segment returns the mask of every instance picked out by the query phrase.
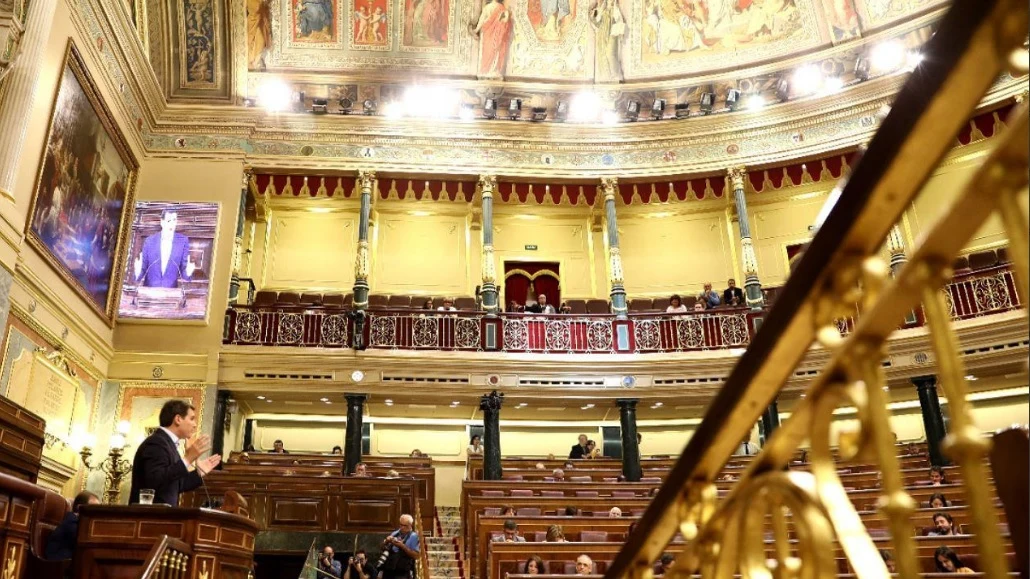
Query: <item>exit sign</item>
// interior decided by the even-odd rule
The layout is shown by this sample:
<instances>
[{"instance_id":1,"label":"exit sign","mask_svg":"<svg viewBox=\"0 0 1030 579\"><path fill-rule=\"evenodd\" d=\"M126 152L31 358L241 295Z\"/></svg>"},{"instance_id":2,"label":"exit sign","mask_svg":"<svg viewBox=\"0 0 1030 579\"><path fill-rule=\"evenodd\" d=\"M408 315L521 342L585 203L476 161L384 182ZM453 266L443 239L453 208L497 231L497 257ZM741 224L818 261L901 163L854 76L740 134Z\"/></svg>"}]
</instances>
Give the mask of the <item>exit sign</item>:
<instances>
[{"instance_id":1,"label":"exit sign","mask_svg":"<svg viewBox=\"0 0 1030 579\"><path fill-rule=\"evenodd\" d=\"M530 251L534 251L538 250L538 246L534 244L529 244L524 246L525 250Z\"/></svg>"}]
</instances>

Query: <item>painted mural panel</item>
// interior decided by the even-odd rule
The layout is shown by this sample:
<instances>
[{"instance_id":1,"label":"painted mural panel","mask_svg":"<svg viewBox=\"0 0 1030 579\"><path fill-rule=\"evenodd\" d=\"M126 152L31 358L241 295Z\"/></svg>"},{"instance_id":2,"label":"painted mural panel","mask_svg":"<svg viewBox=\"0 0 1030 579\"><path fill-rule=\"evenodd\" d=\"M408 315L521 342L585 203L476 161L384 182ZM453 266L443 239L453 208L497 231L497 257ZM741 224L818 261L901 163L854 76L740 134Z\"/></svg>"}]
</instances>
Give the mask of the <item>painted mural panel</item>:
<instances>
[{"instance_id":1,"label":"painted mural panel","mask_svg":"<svg viewBox=\"0 0 1030 579\"><path fill-rule=\"evenodd\" d=\"M392 19L389 0L354 0L350 33L350 41L351 47L357 49L388 50L390 46L389 24Z\"/></svg>"},{"instance_id":2,"label":"painted mural panel","mask_svg":"<svg viewBox=\"0 0 1030 579\"><path fill-rule=\"evenodd\" d=\"M480 56L478 70L479 78L498 78L503 76L511 40L512 24L512 17L511 12L504 3L504 0L487 0L482 10L474 33L479 36L480 44Z\"/></svg>"},{"instance_id":3,"label":"painted mural panel","mask_svg":"<svg viewBox=\"0 0 1030 579\"><path fill-rule=\"evenodd\" d=\"M403 26L402 45L406 47L444 47L448 45L450 30L449 31L450 0L403 0L405 16Z\"/></svg>"},{"instance_id":4,"label":"painted mural panel","mask_svg":"<svg viewBox=\"0 0 1030 579\"><path fill-rule=\"evenodd\" d=\"M339 13L339 6L335 0L288 0L291 2L292 36L293 42L297 44L332 44L338 42L339 28L336 17Z\"/></svg>"},{"instance_id":5,"label":"painted mural panel","mask_svg":"<svg viewBox=\"0 0 1030 579\"><path fill-rule=\"evenodd\" d=\"M184 20L182 30L186 57L183 61L184 70L182 76L185 80L184 86L188 88L208 88L216 86L216 56L215 35L217 26L213 0L182 0L183 16Z\"/></svg>"},{"instance_id":6,"label":"painted mural panel","mask_svg":"<svg viewBox=\"0 0 1030 579\"><path fill-rule=\"evenodd\" d=\"M506 76L534 78L587 80L593 77L593 36L589 25L591 6L591 0L531 0L512 4L511 8L514 19L513 36Z\"/></svg>"},{"instance_id":7,"label":"painted mural panel","mask_svg":"<svg viewBox=\"0 0 1030 579\"><path fill-rule=\"evenodd\" d=\"M868 31L936 6L946 4L946 0L856 0L855 4L864 29Z\"/></svg>"},{"instance_id":8,"label":"painted mural panel","mask_svg":"<svg viewBox=\"0 0 1030 579\"><path fill-rule=\"evenodd\" d=\"M832 39L835 43L860 36L860 26L854 0L821 0L822 7Z\"/></svg>"},{"instance_id":9,"label":"painted mural panel","mask_svg":"<svg viewBox=\"0 0 1030 579\"><path fill-rule=\"evenodd\" d=\"M246 0L247 28L248 66L251 70L259 70L265 68L265 58L272 44L270 0Z\"/></svg>"}]
</instances>

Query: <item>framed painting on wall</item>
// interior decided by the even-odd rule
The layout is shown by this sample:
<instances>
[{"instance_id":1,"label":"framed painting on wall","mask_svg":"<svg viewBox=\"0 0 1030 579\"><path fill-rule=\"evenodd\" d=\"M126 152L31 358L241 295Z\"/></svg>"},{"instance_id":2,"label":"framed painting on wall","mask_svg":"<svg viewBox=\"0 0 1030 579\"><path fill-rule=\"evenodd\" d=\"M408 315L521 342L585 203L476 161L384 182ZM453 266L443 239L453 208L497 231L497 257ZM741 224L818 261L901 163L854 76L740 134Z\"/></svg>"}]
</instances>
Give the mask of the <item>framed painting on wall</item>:
<instances>
[{"instance_id":1,"label":"framed painting on wall","mask_svg":"<svg viewBox=\"0 0 1030 579\"><path fill-rule=\"evenodd\" d=\"M119 256L124 239L124 223L132 198L139 165L125 142L74 44L69 41L48 128L32 201L30 205L26 238L30 244L108 324L112 324Z\"/></svg>"}]
</instances>

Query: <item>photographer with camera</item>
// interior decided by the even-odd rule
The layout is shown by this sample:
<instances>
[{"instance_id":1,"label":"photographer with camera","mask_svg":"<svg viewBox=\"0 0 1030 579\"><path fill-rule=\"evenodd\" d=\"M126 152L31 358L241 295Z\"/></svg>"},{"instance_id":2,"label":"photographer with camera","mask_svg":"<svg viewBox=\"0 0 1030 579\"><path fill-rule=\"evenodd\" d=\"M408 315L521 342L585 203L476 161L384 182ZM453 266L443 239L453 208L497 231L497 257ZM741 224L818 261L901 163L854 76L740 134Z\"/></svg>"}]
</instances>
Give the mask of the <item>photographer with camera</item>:
<instances>
[{"instance_id":1,"label":"photographer with camera","mask_svg":"<svg viewBox=\"0 0 1030 579\"><path fill-rule=\"evenodd\" d=\"M343 579L370 579L374 574L367 560L367 556L365 550L358 550L354 555L348 559L348 566L343 576Z\"/></svg>"},{"instance_id":2,"label":"photographer with camera","mask_svg":"<svg viewBox=\"0 0 1030 579\"><path fill-rule=\"evenodd\" d=\"M400 516L399 529L391 533L383 542L383 551L380 557L378 566L379 574L379 579L408 579L413 578L420 547L418 534L413 530L414 518L408 514Z\"/></svg>"},{"instance_id":3,"label":"photographer with camera","mask_svg":"<svg viewBox=\"0 0 1030 579\"><path fill-rule=\"evenodd\" d=\"M319 579L332 578L341 579L343 572L341 563L334 558L334 551L332 547L326 545L318 559L318 565L317 567Z\"/></svg>"}]
</instances>

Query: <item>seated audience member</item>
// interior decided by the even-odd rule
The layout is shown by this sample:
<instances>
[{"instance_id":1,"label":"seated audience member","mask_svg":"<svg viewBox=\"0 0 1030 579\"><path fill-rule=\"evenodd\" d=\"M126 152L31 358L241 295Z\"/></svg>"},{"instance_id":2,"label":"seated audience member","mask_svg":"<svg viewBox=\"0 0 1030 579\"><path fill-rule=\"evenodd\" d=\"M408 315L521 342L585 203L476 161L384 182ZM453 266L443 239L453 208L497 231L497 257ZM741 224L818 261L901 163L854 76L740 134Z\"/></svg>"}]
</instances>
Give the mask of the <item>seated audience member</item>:
<instances>
[{"instance_id":1,"label":"seated audience member","mask_svg":"<svg viewBox=\"0 0 1030 579\"><path fill-rule=\"evenodd\" d=\"M556 456L552 453L549 453L547 457L547 460L556 460Z\"/></svg>"},{"instance_id":2,"label":"seated audience member","mask_svg":"<svg viewBox=\"0 0 1030 579\"><path fill-rule=\"evenodd\" d=\"M649 497L653 498L653 497L657 496L660 490L659 486L658 487L652 488L649 494Z\"/></svg>"},{"instance_id":3,"label":"seated audience member","mask_svg":"<svg viewBox=\"0 0 1030 579\"><path fill-rule=\"evenodd\" d=\"M664 553L660 558L658 562L653 566L653 575L665 575L673 566L675 558L671 553Z\"/></svg>"},{"instance_id":4,"label":"seated audience member","mask_svg":"<svg viewBox=\"0 0 1030 579\"><path fill-rule=\"evenodd\" d=\"M938 509L945 508L951 506L945 497L942 493L935 493L930 496L928 503L930 508Z\"/></svg>"},{"instance_id":5,"label":"seated audience member","mask_svg":"<svg viewBox=\"0 0 1030 579\"><path fill-rule=\"evenodd\" d=\"M352 476L362 478L369 478L373 475L370 474L366 463L360 462L355 466L355 470Z\"/></svg>"},{"instance_id":6,"label":"seated audience member","mask_svg":"<svg viewBox=\"0 0 1030 579\"><path fill-rule=\"evenodd\" d=\"M518 526L515 520L511 519L506 519L503 525L503 534L493 539L493 542L525 542L525 538L518 534Z\"/></svg>"},{"instance_id":7,"label":"seated audience member","mask_svg":"<svg viewBox=\"0 0 1030 579\"><path fill-rule=\"evenodd\" d=\"M434 301L432 297L430 297L425 300L421 309L424 310L433 310L434 308Z\"/></svg>"},{"instance_id":8,"label":"seated audience member","mask_svg":"<svg viewBox=\"0 0 1030 579\"><path fill-rule=\"evenodd\" d=\"M894 559L892 555L889 551L881 549L879 553L885 564L889 573L896 573L896 564Z\"/></svg>"},{"instance_id":9,"label":"seated audience member","mask_svg":"<svg viewBox=\"0 0 1030 579\"><path fill-rule=\"evenodd\" d=\"M290 451L285 450L283 440L275 440L273 444L273 448L271 452L281 454L288 454Z\"/></svg>"},{"instance_id":10,"label":"seated audience member","mask_svg":"<svg viewBox=\"0 0 1030 579\"><path fill-rule=\"evenodd\" d=\"M727 288L724 290L722 298L723 303L727 305L734 305L734 297L736 301L735 305L743 305L745 302L745 297L741 288L737 287L733 278L727 279Z\"/></svg>"},{"instance_id":11,"label":"seated audience member","mask_svg":"<svg viewBox=\"0 0 1030 579\"><path fill-rule=\"evenodd\" d=\"M589 575L593 574L593 563L591 558L587 554L583 554L576 558L576 575Z\"/></svg>"},{"instance_id":12,"label":"seated audience member","mask_svg":"<svg viewBox=\"0 0 1030 579\"><path fill-rule=\"evenodd\" d=\"M333 455L343 455L343 450L341 446L337 445L332 448L331 453Z\"/></svg>"},{"instance_id":13,"label":"seated audience member","mask_svg":"<svg viewBox=\"0 0 1030 579\"><path fill-rule=\"evenodd\" d=\"M703 303L699 300L694 303L693 307L693 311L697 312L706 310L705 309L705 307Z\"/></svg>"},{"instance_id":14,"label":"seated audience member","mask_svg":"<svg viewBox=\"0 0 1030 579\"><path fill-rule=\"evenodd\" d=\"M540 470L546 470L546 466L543 462L539 462L535 464L535 469Z\"/></svg>"},{"instance_id":15,"label":"seated audience member","mask_svg":"<svg viewBox=\"0 0 1030 579\"><path fill-rule=\"evenodd\" d=\"M594 459L600 457L600 451L597 447L596 441L592 440L588 440L587 447L587 452L583 458L586 459Z\"/></svg>"},{"instance_id":16,"label":"seated audience member","mask_svg":"<svg viewBox=\"0 0 1030 579\"><path fill-rule=\"evenodd\" d=\"M564 463L563 468L566 470L571 470L575 469L575 464L570 461L566 461L568 462Z\"/></svg>"},{"instance_id":17,"label":"seated audience member","mask_svg":"<svg viewBox=\"0 0 1030 579\"><path fill-rule=\"evenodd\" d=\"M564 472L562 469L553 469L551 478L552 478L554 482L565 482Z\"/></svg>"},{"instance_id":18,"label":"seated audience member","mask_svg":"<svg viewBox=\"0 0 1030 579\"><path fill-rule=\"evenodd\" d=\"M420 450L416 448L410 453L409 457L414 458L428 458L428 455L424 454Z\"/></svg>"},{"instance_id":19,"label":"seated audience member","mask_svg":"<svg viewBox=\"0 0 1030 579\"><path fill-rule=\"evenodd\" d=\"M521 312L523 308L517 304L513 299L508 306L508 313L517 313Z\"/></svg>"},{"instance_id":20,"label":"seated audience member","mask_svg":"<svg viewBox=\"0 0 1030 579\"><path fill-rule=\"evenodd\" d=\"M248 452L256 452L256 450L253 444L251 443L250 443L244 446L243 452L247 453Z\"/></svg>"},{"instance_id":21,"label":"seated audience member","mask_svg":"<svg viewBox=\"0 0 1030 579\"><path fill-rule=\"evenodd\" d=\"M713 291L711 282L704 283L703 290L698 298L703 304L706 309L711 309L721 305L721 300L719 295Z\"/></svg>"},{"instance_id":22,"label":"seated audience member","mask_svg":"<svg viewBox=\"0 0 1030 579\"><path fill-rule=\"evenodd\" d=\"M400 478L400 476L399 472L393 469L389 469L387 473L386 478Z\"/></svg>"},{"instance_id":23,"label":"seated audience member","mask_svg":"<svg viewBox=\"0 0 1030 579\"><path fill-rule=\"evenodd\" d=\"M616 482L626 482L626 478L625 475L621 474L619 474L616 478Z\"/></svg>"},{"instance_id":24,"label":"seated audience member","mask_svg":"<svg viewBox=\"0 0 1030 579\"><path fill-rule=\"evenodd\" d=\"M616 506L613 506L609 511L609 518L619 518L622 516L622 512L620 508Z\"/></svg>"},{"instance_id":25,"label":"seated audience member","mask_svg":"<svg viewBox=\"0 0 1030 579\"><path fill-rule=\"evenodd\" d=\"M674 293L670 298L670 303L666 309L666 313L684 313L688 311L686 306L682 302L680 296Z\"/></svg>"},{"instance_id":26,"label":"seated audience member","mask_svg":"<svg viewBox=\"0 0 1030 579\"><path fill-rule=\"evenodd\" d=\"M749 456L757 455L759 451L758 447L750 441L750 436L744 438L734 455Z\"/></svg>"},{"instance_id":27,"label":"seated audience member","mask_svg":"<svg viewBox=\"0 0 1030 579\"><path fill-rule=\"evenodd\" d=\"M482 439L480 435L476 434L477 435L472 435L470 442L467 448L467 452L468 456L482 456L483 452Z\"/></svg>"},{"instance_id":28,"label":"seated audience member","mask_svg":"<svg viewBox=\"0 0 1030 579\"><path fill-rule=\"evenodd\" d=\"M317 564L318 574L321 577L330 577L340 579L343 574L342 564L335 559L335 554L333 548L328 545L324 547L322 554L318 558Z\"/></svg>"},{"instance_id":29,"label":"seated audience member","mask_svg":"<svg viewBox=\"0 0 1030 579\"><path fill-rule=\"evenodd\" d=\"M948 484L945 474L942 467L934 465L929 468L929 476L930 486L940 486Z\"/></svg>"},{"instance_id":30,"label":"seated audience member","mask_svg":"<svg viewBox=\"0 0 1030 579\"><path fill-rule=\"evenodd\" d=\"M546 569L543 561L538 555L531 555L525 562L522 567L522 573L528 575L539 575L546 574Z\"/></svg>"},{"instance_id":31,"label":"seated audience member","mask_svg":"<svg viewBox=\"0 0 1030 579\"><path fill-rule=\"evenodd\" d=\"M535 303L531 305L528 300L525 310L527 312L542 314L555 314L556 312L554 306L548 303L546 294L539 294Z\"/></svg>"},{"instance_id":32,"label":"seated audience member","mask_svg":"<svg viewBox=\"0 0 1030 579\"><path fill-rule=\"evenodd\" d=\"M548 527L545 538L545 542L568 542L564 534L563 529L560 525L553 524Z\"/></svg>"},{"instance_id":33,"label":"seated audience member","mask_svg":"<svg viewBox=\"0 0 1030 579\"><path fill-rule=\"evenodd\" d=\"M86 490L81 492L74 498L71 511L65 514L62 520L49 536L44 551L44 558L51 561L72 559L76 548L79 522L79 509L82 505L91 504L100 504L99 498L92 492Z\"/></svg>"},{"instance_id":34,"label":"seated audience member","mask_svg":"<svg viewBox=\"0 0 1030 579\"><path fill-rule=\"evenodd\" d=\"M374 571L368 561L366 552L360 548L354 555L348 559L348 566L343 575L343 579L370 579L375 575Z\"/></svg>"},{"instance_id":35,"label":"seated audience member","mask_svg":"<svg viewBox=\"0 0 1030 579\"><path fill-rule=\"evenodd\" d=\"M933 520L935 529L927 533L927 536L948 536L957 534L952 515L945 513L938 512L933 515Z\"/></svg>"},{"instance_id":36,"label":"seated audience member","mask_svg":"<svg viewBox=\"0 0 1030 579\"><path fill-rule=\"evenodd\" d=\"M571 448L568 459L582 459L588 454L588 437L584 434L580 434L578 437L578 443Z\"/></svg>"},{"instance_id":37,"label":"seated audience member","mask_svg":"<svg viewBox=\"0 0 1030 579\"><path fill-rule=\"evenodd\" d=\"M439 311L458 311L453 305L453 298L445 297L441 306L436 309Z\"/></svg>"},{"instance_id":38,"label":"seated audience member","mask_svg":"<svg viewBox=\"0 0 1030 579\"><path fill-rule=\"evenodd\" d=\"M953 550L946 546L941 546L936 549L934 556L935 560L936 571L940 573L975 573L972 569L963 565L957 554Z\"/></svg>"},{"instance_id":39,"label":"seated audience member","mask_svg":"<svg viewBox=\"0 0 1030 579\"><path fill-rule=\"evenodd\" d=\"M501 516L512 517L516 516L516 510L514 506L508 505L503 505L501 508Z\"/></svg>"},{"instance_id":40,"label":"seated audience member","mask_svg":"<svg viewBox=\"0 0 1030 579\"><path fill-rule=\"evenodd\" d=\"M568 506L564 509L563 516L580 516L581 511L578 507L572 506Z\"/></svg>"},{"instance_id":41,"label":"seated audience member","mask_svg":"<svg viewBox=\"0 0 1030 579\"><path fill-rule=\"evenodd\" d=\"M558 310L560 314L571 314L572 312L571 308L566 302L562 302Z\"/></svg>"}]
</instances>

